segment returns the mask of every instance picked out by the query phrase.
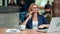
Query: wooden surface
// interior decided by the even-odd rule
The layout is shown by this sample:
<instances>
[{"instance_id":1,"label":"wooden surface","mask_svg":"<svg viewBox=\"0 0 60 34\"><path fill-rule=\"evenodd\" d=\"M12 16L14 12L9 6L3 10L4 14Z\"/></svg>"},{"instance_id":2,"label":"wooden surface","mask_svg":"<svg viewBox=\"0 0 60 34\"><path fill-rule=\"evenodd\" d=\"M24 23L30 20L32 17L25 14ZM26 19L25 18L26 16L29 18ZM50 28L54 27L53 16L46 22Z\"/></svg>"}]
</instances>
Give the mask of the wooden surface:
<instances>
[{"instance_id":1,"label":"wooden surface","mask_svg":"<svg viewBox=\"0 0 60 34\"><path fill-rule=\"evenodd\" d=\"M0 28L0 34L60 34L60 32L48 33L39 32L34 30L29 29L23 30L25 31L17 32L18 33L14 32L10 33L6 33L6 29L8 28Z\"/></svg>"}]
</instances>

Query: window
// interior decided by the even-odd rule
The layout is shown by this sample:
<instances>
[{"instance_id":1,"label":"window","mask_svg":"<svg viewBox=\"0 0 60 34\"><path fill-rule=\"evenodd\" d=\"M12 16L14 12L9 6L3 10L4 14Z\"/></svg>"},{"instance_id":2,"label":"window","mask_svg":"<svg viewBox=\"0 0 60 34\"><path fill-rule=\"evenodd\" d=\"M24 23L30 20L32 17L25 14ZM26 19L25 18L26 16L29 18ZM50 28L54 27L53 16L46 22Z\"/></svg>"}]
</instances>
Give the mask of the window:
<instances>
[{"instance_id":1,"label":"window","mask_svg":"<svg viewBox=\"0 0 60 34\"><path fill-rule=\"evenodd\" d=\"M45 6L45 4L46 4L48 0L36 0L36 4L39 6ZM51 5L54 0L49 0L50 2Z\"/></svg>"},{"instance_id":2,"label":"window","mask_svg":"<svg viewBox=\"0 0 60 34\"><path fill-rule=\"evenodd\" d=\"M0 0L0 6L2 6L2 0Z\"/></svg>"}]
</instances>

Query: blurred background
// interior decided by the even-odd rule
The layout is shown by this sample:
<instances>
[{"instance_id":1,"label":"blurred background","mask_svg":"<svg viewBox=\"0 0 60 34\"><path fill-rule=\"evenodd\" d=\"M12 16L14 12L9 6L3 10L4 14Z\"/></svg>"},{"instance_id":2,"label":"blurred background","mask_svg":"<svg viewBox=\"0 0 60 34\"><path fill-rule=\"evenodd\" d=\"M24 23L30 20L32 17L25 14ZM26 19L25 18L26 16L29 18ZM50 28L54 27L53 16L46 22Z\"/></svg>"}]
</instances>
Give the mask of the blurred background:
<instances>
[{"instance_id":1,"label":"blurred background","mask_svg":"<svg viewBox=\"0 0 60 34\"><path fill-rule=\"evenodd\" d=\"M11 27L15 28L19 25L19 21L22 20L23 21L24 20L24 16L27 14L28 10L29 7L31 3L34 3L38 5L39 6L39 10L40 14L44 15L49 21L50 22L52 17L60 17L60 0L0 0L0 27L8 27L13 28ZM18 22L18 23L17 24L17 22ZM10 24L11 24L11 25L10 26ZM13 24L14 24L14 25L13 26Z\"/></svg>"},{"instance_id":2,"label":"blurred background","mask_svg":"<svg viewBox=\"0 0 60 34\"><path fill-rule=\"evenodd\" d=\"M60 0L18 0L14 0L15 6L19 6L22 5L20 4L24 2L27 6L26 8L28 8L31 3L35 3L39 6L41 7L39 8L43 8L47 3L47 1L51 2L50 3L51 6L52 4L52 15L53 17L60 16L60 12L59 7L60 9L59 4L60 6ZM0 0L0 7L4 8L2 6L6 7L10 5L8 4L14 1L12 0L13 1L10 0ZM42 9L40 9L43 14L44 10ZM21 2L21 1L22 1L22 2Z\"/></svg>"}]
</instances>

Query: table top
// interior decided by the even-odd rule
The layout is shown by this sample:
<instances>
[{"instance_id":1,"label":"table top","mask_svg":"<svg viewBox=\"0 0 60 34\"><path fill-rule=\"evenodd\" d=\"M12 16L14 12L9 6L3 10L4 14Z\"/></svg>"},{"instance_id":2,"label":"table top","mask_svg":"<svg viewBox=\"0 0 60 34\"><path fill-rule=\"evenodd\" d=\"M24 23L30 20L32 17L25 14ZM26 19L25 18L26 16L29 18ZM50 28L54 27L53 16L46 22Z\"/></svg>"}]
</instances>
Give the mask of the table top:
<instances>
[{"instance_id":1,"label":"table top","mask_svg":"<svg viewBox=\"0 0 60 34\"><path fill-rule=\"evenodd\" d=\"M56 32L50 33L39 32L35 30L29 29L27 29L23 31L17 32L13 32L7 33L6 30L7 29L9 28L0 28L0 34L60 34L60 32Z\"/></svg>"}]
</instances>

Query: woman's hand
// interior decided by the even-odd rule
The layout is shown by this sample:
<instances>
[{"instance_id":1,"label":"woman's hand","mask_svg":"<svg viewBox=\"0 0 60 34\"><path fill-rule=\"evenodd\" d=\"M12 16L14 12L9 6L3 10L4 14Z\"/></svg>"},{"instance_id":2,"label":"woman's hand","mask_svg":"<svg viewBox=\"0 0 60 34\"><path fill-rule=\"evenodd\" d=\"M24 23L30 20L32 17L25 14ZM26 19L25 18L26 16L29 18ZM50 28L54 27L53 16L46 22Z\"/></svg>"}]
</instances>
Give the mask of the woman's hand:
<instances>
[{"instance_id":1,"label":"woman's hand","mask_svg":"<svg viewBox=\"0 0 60 34\"><path fill-rule=\"evenodd\" d=\"M48 29L49 25L50 24L45 24L41 25L37 28L42 28L47 27Z\"/></svg>"},{"instance_id":2,"label":"woman's hand","mask_svg":"<svg viewBox=\"0 0 60 34\"><path fill-rule=\"evenodd\" d=\"M33 17L32 16L33 11L32 10L29 14L29 18Z\"/></svg>"}]
</instances>

